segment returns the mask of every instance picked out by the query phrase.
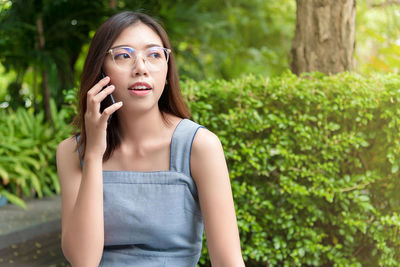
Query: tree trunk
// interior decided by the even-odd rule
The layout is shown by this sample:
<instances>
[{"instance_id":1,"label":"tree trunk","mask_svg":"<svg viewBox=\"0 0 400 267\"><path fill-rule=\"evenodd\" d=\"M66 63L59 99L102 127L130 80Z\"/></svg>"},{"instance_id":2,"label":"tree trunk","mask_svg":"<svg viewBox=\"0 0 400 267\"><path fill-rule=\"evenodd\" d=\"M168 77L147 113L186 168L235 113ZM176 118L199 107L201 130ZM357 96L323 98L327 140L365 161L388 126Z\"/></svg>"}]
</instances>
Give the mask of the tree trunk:
<instances>
[{"instance_id":1,"label":"tree trunk","mask_svg":"<svg viewBox=\"0 0 400 267\"><path fill-rule=\"evenodd\" d=\"M117 0L109 0L108 3L109 1L109 6L111 10L115 10L117 7Z\"/></svg>"},{"instance_id":2,"label":"tree trunk","mask_svg":"<svg viewBox=\"0 0 400 267\"><path fill-rule=\"evenodd\" d=\"M293 73L298 74L306 72L318 71L329 74L333 74L353 69L353 55L355 44L355 28L356 0L296 0L297 6L296 30L291 49L292 59L291 69Z\"/></svg>"},{"instance_id":3,"label":"tree trunk","mask_svg":"<svg viewBox=\"0 0 400 267\"><path fill-rule=\"evenodd\" d=\"M45 67L43 67L42 72L42 88L43 100L43 104L45 111L45 116L46 120L52 124L52 119L50 105L50 92L48 84L48 75ZM42 17L38 15L36 22L39 40L39 50L44 50L45 46L45 41L43 27Z\"/></svg>"},{"instance_id":4,"label":"tree trunk","mask_svg":"<svg viewBox=\"0 0 400 267\"><path fill-rule=\"evenodd\" d=\"M33 68L33 102L34 114L37 114L38 112L37 100L38 98L37 81L37 69L36 64Z\"/></svg>"}]
</instances>

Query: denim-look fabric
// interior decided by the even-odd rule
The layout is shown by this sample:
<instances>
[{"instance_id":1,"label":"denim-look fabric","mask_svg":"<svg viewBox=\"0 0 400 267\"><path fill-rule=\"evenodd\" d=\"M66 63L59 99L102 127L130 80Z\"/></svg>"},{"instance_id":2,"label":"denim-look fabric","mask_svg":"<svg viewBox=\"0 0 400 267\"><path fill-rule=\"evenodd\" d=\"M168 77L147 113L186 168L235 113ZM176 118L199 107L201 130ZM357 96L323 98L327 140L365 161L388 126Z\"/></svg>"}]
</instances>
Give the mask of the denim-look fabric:
<instances>
[{"instance_id":1,"label":"denim-look fabric","mask_svg":"<svg viewBox=\"0 0 400 267\"><path fill-rule=\"evenodd\" d=\"M175 129L171 142L170 159L170 171L145 172L123 171L103 171L105 244L102 258L99 267L122 267L126 266L143 267L195 267L200 257L202 243L203 223L198 200L197 189L190 173L190 155L192 142L197 131L201 126L188 119L183 119Z\"/></svg>"}]
</instances>

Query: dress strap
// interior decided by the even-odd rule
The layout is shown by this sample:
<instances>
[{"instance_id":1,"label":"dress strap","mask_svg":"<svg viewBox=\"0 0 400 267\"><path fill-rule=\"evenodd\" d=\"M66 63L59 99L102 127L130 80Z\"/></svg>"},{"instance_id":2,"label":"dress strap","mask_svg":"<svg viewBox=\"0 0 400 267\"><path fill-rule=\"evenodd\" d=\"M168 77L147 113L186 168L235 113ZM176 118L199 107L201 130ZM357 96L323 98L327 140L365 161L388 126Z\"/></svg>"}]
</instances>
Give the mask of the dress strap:
<instances>
[{"instance_id":1,"label":"dress strap","mask_svg":"<svg viewBox=\"0 0 400 267\"><path fill-rule=\"evenodd\" d=\"M80 147L82 146L78 147L78 153L80 161L81 167L82 169L83 167L83 159L81 157L82 147ZM77 145L79 142L80 134L76 134L75 137Z\"/></svg>"},{"instance_id":2,"label":"dress strap","mask_svg":"<svg viewBox=\"0 0 400 267\"><path fill-rule=\"evenodd\" d=\"M170 155L170 170L180 172L185 174L191 178L190 163L191 151L193 140L199 128L204 128L204 127L188 119L184 119L179 122L173 134L171 142Z\"/></svg>"}]
</instances>

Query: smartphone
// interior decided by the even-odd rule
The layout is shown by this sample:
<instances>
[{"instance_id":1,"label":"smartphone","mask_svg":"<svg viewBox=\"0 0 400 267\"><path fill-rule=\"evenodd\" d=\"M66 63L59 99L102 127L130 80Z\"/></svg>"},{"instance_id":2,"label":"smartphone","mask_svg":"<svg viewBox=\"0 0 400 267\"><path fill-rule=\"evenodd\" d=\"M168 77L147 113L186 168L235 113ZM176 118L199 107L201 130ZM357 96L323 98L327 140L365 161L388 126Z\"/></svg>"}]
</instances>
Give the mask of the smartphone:
<instances>
[{"instance_id":1,"label":"smartphone","mask_svg":"<svg viewBox=\"0 0 400 267\"><path fill-rule=\"evenodd\" d=\"M104 110L105 109L115 103L115 101L111 93L101 102L100 109L101 114ZM100 76L101 78L101 79L105 77L105 75L102 71ZM110 122L112 115L113 114L111 114L108 120L108 124ZM105 86L101 89L104 90L107 86L111 85L109 84Z\"/></svg>"}]
</instances>

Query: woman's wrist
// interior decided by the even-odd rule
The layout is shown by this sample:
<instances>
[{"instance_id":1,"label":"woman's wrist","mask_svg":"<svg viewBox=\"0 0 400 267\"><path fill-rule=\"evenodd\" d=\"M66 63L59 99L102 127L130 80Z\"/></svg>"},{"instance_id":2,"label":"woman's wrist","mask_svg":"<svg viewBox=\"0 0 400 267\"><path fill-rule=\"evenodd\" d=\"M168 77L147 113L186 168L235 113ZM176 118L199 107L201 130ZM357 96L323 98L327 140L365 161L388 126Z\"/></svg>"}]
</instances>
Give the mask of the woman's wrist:
<instances>
[{"instance_id":1,"label":"woman's wrist","mask_svg":"<svg viewBox=\"0 0 400 267\"><path fill-rule=\"evenodd\" d=\"M102 163L103 158L103 154L102 153L94 152L86 152L84 158L84 163Z\"/></svg>"}]
</instances>

